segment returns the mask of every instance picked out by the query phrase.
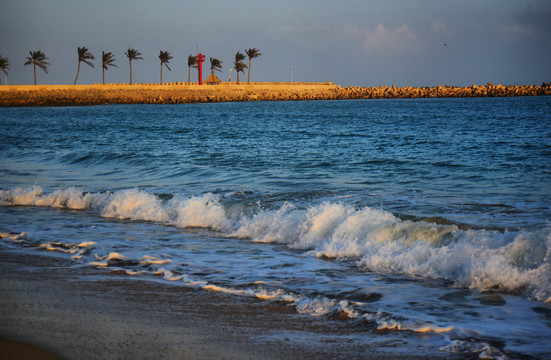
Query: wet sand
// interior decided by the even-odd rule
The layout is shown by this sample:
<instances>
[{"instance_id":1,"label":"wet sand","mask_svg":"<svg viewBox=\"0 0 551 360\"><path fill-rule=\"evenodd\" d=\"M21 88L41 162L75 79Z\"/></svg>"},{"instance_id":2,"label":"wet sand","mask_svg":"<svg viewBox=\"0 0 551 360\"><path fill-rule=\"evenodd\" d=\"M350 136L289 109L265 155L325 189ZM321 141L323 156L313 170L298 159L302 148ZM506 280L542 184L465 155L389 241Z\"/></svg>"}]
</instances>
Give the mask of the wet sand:
<instances>
[{"instance_id":1,"label":"wet sand","mask_svg":"<svg viewBox=\"0 0 551 360\"><path fill-rule=\"evenodd\" d=\"M352 324L346 319L301 315L285 304L166 284L154 281L125 277L92 267L75 267L74 262L51 255L28 254L28 250L1 248L0 253L0 334L3 358L25 358L20 351L25 350L32 359L257 359L348 359L353 358L376 359L411 358L452 358L449 353L440 352L430 344L422 345L422 337L410 342L406 334L381 334L367 324Z\"/></svg>"},{"instance_id":2,"label":"wet sand","mask_svg":"<svg viewBox=\"0 0 551 360\"><path fill-rule=\"evenodd\" d=\"M17 341L0 337L0 359L7 360L60 360L64 359L53 350L49 349L25 342Z\"/></svg>"},{"instance_id":3,"label":"wet sand","mask_svg":"<svg viewBox=\"0 0 551 360\"><path fill-rule=\"evenodd\" d=\"M449 97L493 97L516 96L540 96L551 95L551 84L544 83L540 86L498 85L489 84L464 87L449 86L427 87L401 87L391 86L369 87L342 87L333 83L254 83L248 84L223 83L216 85L199 85L183 83L163 84L142 84L130 85L126 84L60 85L14 85L0 86L0 106L6 107L17 106L64 106L118 104L163 104L251 101L335 100L354 99L434 98Z\"/></svg>"}]
</instances>

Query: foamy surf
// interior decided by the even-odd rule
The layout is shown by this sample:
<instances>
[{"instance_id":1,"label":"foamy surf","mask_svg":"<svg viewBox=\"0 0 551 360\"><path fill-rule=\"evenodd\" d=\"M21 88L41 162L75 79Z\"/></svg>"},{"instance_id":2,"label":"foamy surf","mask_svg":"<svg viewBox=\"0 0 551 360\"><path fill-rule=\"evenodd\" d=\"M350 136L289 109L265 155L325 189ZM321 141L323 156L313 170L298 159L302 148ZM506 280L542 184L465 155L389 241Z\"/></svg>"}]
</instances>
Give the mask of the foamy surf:
<instances>
[{"instance_id":1,"label":"foamy surf","mask_svg":"<svg viewBox=\"0 0 551 360\"><path fill-rule=\"evenodd\" d=\"M171 271L158 265L169 264L174 265L173 261L161 261L157 256L145 255L135 258L130 257L120 253L111 252L105 255L97 254L88 254L91 259L102 261L89 261L88 265L113 271L130 276L159 276L165 281L191 287L198 287L205 290L239 296L253 297L264 301L285 303L294 308L297 313L317 317L326 317L331 316L342 321L352 320L356 325L363 322L369 327L374 326L380 331L392 331L422 333L430 333L452 339L448 345L440 347L440 351L467 356L478 354L481 358L506 359L505 355L498 349L481 340L472 340L481 337L476 331L454 326L444 326L433 324L428 325L429 319L405 319L402 315L379 311L375 312L370 310L368 304L355 301L333 299L320 296L310 297L303 294L288 292L281 288L274 290L268 290L271 286L270 281L258 280L253 282L247 286L238 288L220 285L198 280L185 273L181 273L182 267L173 267ZM87 246L87 243L75 244L74 248ZM27 237L28 245L32 244L32 240ZM48 250L45 246L38 245L39 248ZM12 240L5 236L5 240ZM10 236L15 237L16 233Z\"/></svg>"},{"instance_id":2,"label":"foamy surf","mask_svg":"<svg viewBox=\"0 0 551 360\"><path fill-rule=\"evenodd\" d=\"M40 206L89 211L103 217L151 222L182 228L203 228L223 237L246 239L263 243L279 243L315 256L356 262L357 266L368 272L384 274L400 274L420 278L452 281L455 286L487 291L521 292L539 301L551 303L551 227L529 230L509 231L481 230L461 230L458 226L401 220L388 211L366 207L358 208L347 204L326 202L303 209L287 202L277 209L256 209L254 214L247 215L251 209L229 216L220 196L209 193L199 196L185 197L178 195L164 201L155 195L136 189L123 190L111 193L89 193L73 188L46 193L38 186L0 191L0 203L4 206ZM61 245L49 244L48 249L76 253L76 249L64 249ZM143 259L145 264L157 262L164 265L168 260Z\"/></svg>"}]
</instances>

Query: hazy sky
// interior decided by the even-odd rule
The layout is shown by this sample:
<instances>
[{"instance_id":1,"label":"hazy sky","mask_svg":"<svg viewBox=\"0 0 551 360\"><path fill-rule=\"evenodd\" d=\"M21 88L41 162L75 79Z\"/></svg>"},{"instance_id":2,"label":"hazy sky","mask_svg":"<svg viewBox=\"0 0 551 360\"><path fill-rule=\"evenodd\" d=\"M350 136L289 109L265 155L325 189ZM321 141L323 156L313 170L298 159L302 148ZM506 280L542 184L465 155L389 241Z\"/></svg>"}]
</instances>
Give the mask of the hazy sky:
<instances>
[{"instance_id":1,"label":"hazy sky","mask_svg":"<svg viewBox=\"0 0 551 360\"><path fill-rule=\"evenodd\" d=\"M8 58L11 65L8 77L9 84L31 84L33 80L32 66L22 66L30 50L43 50L51 63L47 75L38 69L38 84L73 84L77 69L77 47L86 46L96 57L94 69L82 64L78 84L101 83L101 51L114 52L117 66L106 72L106 82L129 82L129 64L123 52L131 46L142 52L144 60L133 61L133 82L159 82L159 50L167 50L175 57L170 63L172 71L163 71L164 82L187 81L187 56L196 52L196 45L208 57L216 57L223 61L223 72L217 75L223 80L227 79L236 51L256 47L263 55L253 60L252 81L290 81L290 68L294 68L294 81L329 81L348 86L377 86L382 85L413 86L494 84L540 84L551 80L551 0L230 0L86 0L0 0L0 55ZM196 71L192 71L192 78L197 79Z\"/></svg>"}]
</instances>

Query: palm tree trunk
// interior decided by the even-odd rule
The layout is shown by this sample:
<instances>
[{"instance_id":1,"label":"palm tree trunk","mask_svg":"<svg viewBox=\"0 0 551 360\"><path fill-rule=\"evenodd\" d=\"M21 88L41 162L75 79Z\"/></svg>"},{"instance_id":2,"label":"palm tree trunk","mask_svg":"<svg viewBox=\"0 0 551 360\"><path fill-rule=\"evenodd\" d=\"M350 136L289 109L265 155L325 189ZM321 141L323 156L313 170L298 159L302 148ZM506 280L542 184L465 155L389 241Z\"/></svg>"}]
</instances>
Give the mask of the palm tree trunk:
<instances>
[{"instance_id":1,"label":"palm tree trunk","mask_svg":"<svg viewBox=\"0 0 551 360\"><path fill-rule=\"evenodd\" d=\"M189 65L188 70L188 86L190 83L190 71L191 67Z\"/></svg>"},{"instance_id":2,"label":"palm tree trunk","mask_svg":"<svg viewBox=\"0 0 551 360\"><path fill-rule=\"evenodd\" d=\"M80 60L78 63L77 73L74 83L75 86L79 75L80 67Z\"/></svg>"},{"instance_id":3,"label":"palm tree trunk","mask_svg":"<svg viewBox=\"0 0 551 360\"><path fill-rule=\"evenodd\" d=\"M163 67L161 62L160 73L160 83L162 86L163 82L162 77Z\"/></svg>"},{"instance_id":4,"label":"palm tree trunk","mask_svg":"<svg viewBox=\"0 0 551 360\"><path fill-rule=\"evenodd\" d=\"M132 69L131 60L129 60L130 72L130 85L132 85Z\"/></svg>"},{"instance_id":5,"label":"palm tree trunk","mask_svg":"<svg viewBox=\"0 0 551 360\"><path fill-rule=\"evenodd\" d=\"M34 85L36 85L36 64L33 64L34 76Z\"/></svg>"},{"instance_id":6,"label":"palm tree trunk","mask_svg":"<svg viewBox=\"0 0 551 360\"><path fill-rule=\"evenodd\" d=\"M251 64L251 58L249 58L248 76L248 80L247 83L249 86L250 82L250 78Z\"/></svg>"},{"instance_id":7,"label":"palm tree trunk","mask_svg":"<svg viewBox=\"0 0 551 360\"><path fill-rule=\"evenodd\" d=\"M103 62L105 58L105 53L106 52L102 51L102 85L106 84L105 83L105 78L104 73L105 75L105 70Z\"/></svg>"},{"instance_id":8,"label":"palm tree trunk","mask_svg":"<svg viewBox=\"0 0 551 360\"><path fill-rule=\"evenodd\" d=\"M239 85L239 71L237 71L237 83L235 84Z\"/></svg>"}]
</instances>

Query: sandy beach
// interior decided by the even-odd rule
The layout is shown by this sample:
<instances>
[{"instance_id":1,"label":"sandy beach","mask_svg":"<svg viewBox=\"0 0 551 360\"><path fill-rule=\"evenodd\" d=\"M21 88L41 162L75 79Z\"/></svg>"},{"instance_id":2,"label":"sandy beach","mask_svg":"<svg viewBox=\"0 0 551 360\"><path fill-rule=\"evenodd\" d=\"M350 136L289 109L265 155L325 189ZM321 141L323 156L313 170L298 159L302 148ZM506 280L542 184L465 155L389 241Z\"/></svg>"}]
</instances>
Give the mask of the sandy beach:
<instances>
[{"instance_id":1,"label":"sandy beach","mask_svg":"<svg viewBox=\"0 0 551 360\"><path fill-rule=\"evenodd\" d=\"M217 85L200 85L183 83L155 84L142 84L130 85L126 84L58 85L16 85L0 86L0 106L65 106L115 104L164 104L220 102L255 101L335 100L358 99L432 98L449 97L493 97L516 96L534 96L551 95L551 86L544 84L540 86L498 85L489 84L464 87L449 86L427 87L401 87L391 86L369 87L342 87L333 83L253 83L249 84L221 83Z\"/></svg>"},{"instance_id":2,"label":"sandy beach","mask_svg":"<svg viewBox=\"0 0 551 360\"><path fill-rule=\"evenodd\" d=\"M50 255L42 256L31 255L17 249L1 249L0 254L0 343L2 347L0 354L3 359L262 359L293 359L393 358L402 345L408 347L407 341L390 336L376 336L376 331L365 325L352 326L344 319L331 319L300 315L284 304L265 302L261 300L154 282L120 277L115 273L107 276L105 272L92 267L78 269L71 261ZM420 349L411 358L450 358L448 353Z\"/></svg>"}]
</instances>

